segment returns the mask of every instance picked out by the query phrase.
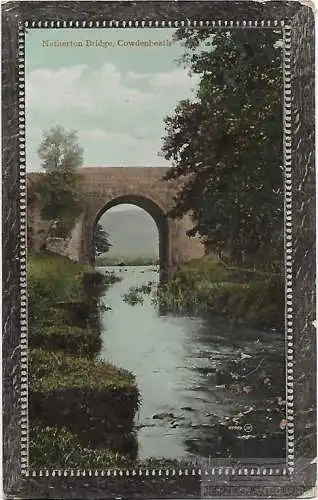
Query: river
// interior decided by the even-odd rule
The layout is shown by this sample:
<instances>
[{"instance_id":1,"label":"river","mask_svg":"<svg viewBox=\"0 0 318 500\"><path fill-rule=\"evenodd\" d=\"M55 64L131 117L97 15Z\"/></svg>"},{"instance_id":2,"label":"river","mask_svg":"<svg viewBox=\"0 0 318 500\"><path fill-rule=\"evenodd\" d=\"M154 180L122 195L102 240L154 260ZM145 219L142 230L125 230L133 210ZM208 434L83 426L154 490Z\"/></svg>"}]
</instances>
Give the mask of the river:
<instances>
[{"instance_id":1,"label":"river","mask_svg":"<svg viewBox=\"0 0 318 500\"><path fill-rule=\"evenodd\" d=\"M218 317L201 318L183 315L159 314L149 295L145 295L143 304L131 305L123 301L123 295L133 286L139 286L149 282L158 282L158 267L98 267L99 272L113 271L124 279L109 288L101 298L102 304L110 306L102 315L102 358L135 374L142 401L135 423L138 440L138 459L163 458L175 459L199 457L221 456L225 446L215 428L216 421L226 423L233 411L246 411L257 404L261 406L265 400L265 395L246 392L237 394L229 390L217 379L217 375L229 361L239 364L245 358L255 359L255 364L262 362L261 356L270 356L284 349L284 341L271 333L231 324L225 319ZM261 450L251 449L239 451L235 449L228 449L226 454L234 456L254 451L252 456L266 456L266 447ZM276 454L283 456L285 452L279 448ZM272 447L268 453L274 453Z\"/></svg>"}]
</instances>

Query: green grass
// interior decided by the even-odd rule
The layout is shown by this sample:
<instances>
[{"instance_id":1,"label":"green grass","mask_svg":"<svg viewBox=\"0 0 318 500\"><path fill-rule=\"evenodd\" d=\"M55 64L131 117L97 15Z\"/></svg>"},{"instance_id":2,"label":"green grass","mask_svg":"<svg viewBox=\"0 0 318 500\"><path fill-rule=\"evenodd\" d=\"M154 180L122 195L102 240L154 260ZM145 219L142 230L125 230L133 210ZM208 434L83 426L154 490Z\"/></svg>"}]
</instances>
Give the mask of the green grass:
<instances>
[{"instance_id":1,"label":"green grass","mask_svg":"<svg viewBox=\"0 0 318 500\"><path fill-rule=\"evenodd\" d=\"M31 425L29 437L29 461L32 468L42 470L49 467L52 469L63 469L67 470L74 469L88 470L89 469L104 470L110 468L133 469L137 467L144 470L149 469L182 469L192 467L187 461L167 458L140 460L133 460L127 455L108 449L103 448L93 449L82 445L75 434L70 431L66 428L60 428L49 426L43 427L38 423Z\"/></svg>"},{"instance_id":2,"label":"green grass","mask_svg":"<svg viewBox=\"0 0 318 500\"><path fill-rule=\"evenodd\" d=\"M58 255L41 252L36 254L28 254L28 300L29 322L29 344L31 348L38 347L46 348L50 350L60 350L70 354L78 354L86 356L92 356L98 352L101 346L100 334L96 317L96 299L93 300L93 293L89 294L87 289L92 289L92 286L86 286L98 278L92 271L90 267L76 263Z\"/></svg>"},{"instance_id":3,"label":"green grass","mask_svg":"<svg viewBox=\"0 0 318 500\"><path fill-rule=\"evenodd\" d=\"M139 394L133 374L96 358L101 346L99 315L97 309L100 293L105 287L119 280L112 272L103 277L90 267L76 263L55 254L41 252L28 254L29 356L29 409L31 433L30 438L30 467L60 468L69 467L89 468L122 463L123 455L122 451L130 442L133 452L136 446L130 434L134 416L139 404ZM100 441L104 449L97 449Z\"/></svg>"},{"instance_id":4,"label":"green grass","mask_svg":"<svg viewBox=\"0 0 318 500\"><path fill-rule=\"evenodd\" d=\"M91 469L103 469L109 467L116 467L120 466L127 461L127 457L120 453L107 449L93 449L82 446L76 435L75 435L66 428L44 427L39 423L31 425L29 439L29 460L32 468L39 469L45 469L49 467L53 469L80 469L84 470Z\"/></svg>"},{"instance_id":5,"label":"green grass","mask_svg":"<svg viewBox=\"0 0 318 500\"><path fill-rule=\"evenodd\" d=\"M213 282L249 283L251 280L254 281L258 279L262 280L276 275L276 274L257 269L242 267L238 267L233 265L229 265L222 262L213 260L209 258L205 258L201 259L195 259L183 265L181 269L176 273L181 276L186 274L194 279L207 280L205 281Z\"/></svg>"},{"instance_id":6,"label":"green grass","mask_svg":"<svg viewBox=\"0 0 318 500\"><path fill-rule=\"evenodd\" d=\"M265 326L282 326L284 319L284 284L282 275L255 270L235 267L207 259L201 259L186 264L176 271L171 281L159 288L154 300L166 309L183 312L189 311L198 313L207 312L219 313L254 325Z\"/></svg>"},{"instance_id":7,"label":"green grass","mask_svg":"<svg viewBox=\"0 0 318 500\"><path fill-rule=\"evenodd\" d=\"M30 353L30 377L29 382L30 390L36 392L41 392L58 390L67 388L86 389L93 389L97 391L107 391L115 389L135 389L135 376L131 373L123 369L118 368L101 360L93 360L80 356L70 356L60 352L48 351L44 349L33 349Z\"/></svg>"},{"instance_id":8,"label":"green grass","mask_svg":"<svg viewBox=\"0 0 318 500\"><path fill-rule=\"evenodd\" d=\"M85 327L81 327L57 321L57 316L51 317L52 321L52 325L43 325L30 329L29 330L29 347L34 348L40 348L55 351L62 351L67 354L91 357L97 354L100 350L102 343L99 332L87 326ZM63 311L56 310L57 314Z\"/></svg>"},{"instance_id":9,"label":"green grass","mask_svg":"<svg viewBox=\"0 0 318 500\"><path fill-rule=\"evenodd\" d=\"M41 325L45 325L48 317L48 310L52 310L57 302L72 302L76 301L80 302L85 300L85 292L83 286L83 281L85 273L89 271L88 267L71 261L66 258L44 252L39 253L29 253L28 258L28 296L29 326ZM56 314L60 317L60 313Z\"/></svg>"},{"instance_id":10,"label":"green grass","mask_svg":"<svg viewBox=\"0 0 318 500\"><path fill-rule=\"evenodd\" d=\"M36 298L63 300L77 300L82 298L83 292L82 282L85 272L90 272L90 267L71 261L67 258L46 252L39 253L29 253L28 258L28 280L32 293L42 292Z\"/></svg>"}]
</instances>

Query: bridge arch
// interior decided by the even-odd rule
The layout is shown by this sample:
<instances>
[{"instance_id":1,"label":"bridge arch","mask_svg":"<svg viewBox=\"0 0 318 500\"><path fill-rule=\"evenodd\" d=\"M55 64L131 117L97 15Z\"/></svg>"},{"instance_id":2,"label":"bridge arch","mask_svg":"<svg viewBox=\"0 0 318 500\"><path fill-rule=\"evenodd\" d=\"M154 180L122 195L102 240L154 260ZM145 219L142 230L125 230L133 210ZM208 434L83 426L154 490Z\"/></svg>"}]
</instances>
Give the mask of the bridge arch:
<instances>
[{"instance_id":1,"label":"bridge arch","mask_svg":"<svg viewBox=\"0 0 318 500\"><path fill-rule=\"evenodd\" d=\"M93 263L94 259L93 250L93 235L96 222L104 212L116 205L123 203L131 203L143 208L154 220L159 230L159 250L162 273L170 276L174 269L183 263L195 258L201 258L204 254L204 247L198 238L188 238L187 232L193 225L190 214L185 214L181 219L170 219L167 214L174 204L174 198L184 184L184 180L167 181L163 178L168 169L160 167L84 167L79 170L82 178L82 189L84 196L84 204L82 213L75 224L70 237L67 241L51 243L51 250L83 263ZM47 225L46 221L42 220L40 203L35 200L33 203L28 203L28 220L32 227L32 240L30 244L36 250L41 248ZM36 185L43 173L30 173L27 181Z\"/></svg>"},{"instance_id":2,"label":"bridge arch","mask_svg":"<svg viewBox=\"0 0 318 500\"><path fill-rule=\"evenodd\" d=\"M115 206L122 204L129 204L137 206L141 208L151 216L157 227L159 239L159 252L160 274L161 280L165 281L169 277L170 259L170 243L169 224L167 215L162 207L148 196L133 194L125 194L114 198L105 202L101 208L99 208L92 219L92 224L88 231L90 240L89 251L89 259L91 263L94 263L95 258L94 251L94 244L93 240L95 227L102 215Z\"/></svg>"}]
</instances>

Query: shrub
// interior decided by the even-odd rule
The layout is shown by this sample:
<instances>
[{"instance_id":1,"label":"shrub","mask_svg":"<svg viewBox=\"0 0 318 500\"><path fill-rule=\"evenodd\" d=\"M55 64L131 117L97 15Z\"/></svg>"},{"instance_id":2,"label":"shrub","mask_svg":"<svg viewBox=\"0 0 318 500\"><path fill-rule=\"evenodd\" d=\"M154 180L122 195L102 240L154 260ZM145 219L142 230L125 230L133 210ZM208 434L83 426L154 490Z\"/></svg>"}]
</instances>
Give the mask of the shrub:
<instances>
[{"instance_id":1,"label":"shrub","mask_svg":"<svg viewBox=\"0 0 318 500\"><path fill-rule=\"evenodd\" d=\"M35 305L28 303L29 329L30 332L33 328L44 327L42 328L48 327L59 324L61 325L66 324L70 324L70 319L68 311L61 309L57 307L48 306L42 309L43 304L39 303L35 306Z\"/></svg>"},{"instance_id":2,"label":"shrub","mask_svg":"<svg viewBox=\"0 0 318 500\"><path fill-rule=\"evenodd\" d=\"M107 275L103 275L93 270L84 273L83 280L83 288L86 296L93 299L99 296L102 291L109 286L109 284L113 283L119 280L120 282L120 278L115 277L115 273L108 273Z\"/></svg>"},{"instance_id":3,"label":"shrub","mask_svg":"<svg viewBox=\"0 0 318 500\"><path fill-rule=\"evenodd\" d=\"M150 294L153 288L153 282L149 281L148 282L148 283L138 286L133 286L129 288L128 292L123 295L123 301L131 305L142 304L143 304L144 301L143 294L148 295Z\"/></svg>"}]
</instances>

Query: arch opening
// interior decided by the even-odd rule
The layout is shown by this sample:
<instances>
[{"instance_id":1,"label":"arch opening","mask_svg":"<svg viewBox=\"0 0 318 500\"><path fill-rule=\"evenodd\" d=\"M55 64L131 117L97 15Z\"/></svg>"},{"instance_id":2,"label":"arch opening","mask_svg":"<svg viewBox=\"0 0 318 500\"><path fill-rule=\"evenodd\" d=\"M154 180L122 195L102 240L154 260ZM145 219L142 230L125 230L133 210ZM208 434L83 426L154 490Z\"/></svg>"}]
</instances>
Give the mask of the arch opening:
<instances>
[{"instance_id":1,"label":"arch opening","mask_svg":"<svg viewBox=\"0 0 318 500\"><path fill-rule=\"evenodd\" d=\"M105 203L95 216L90 237L91 242L90 261L94 266L95 262L95 255L93 238L96 226L104 214L105 214L113 208L120 205L133 205L145 211L153 220L158 230L158 241L159 249L158 254L159 258L160 280L161 282L165 282L168 278L169 274L169 238L168 219L161 207L149 198L133 195L127 195L123 196L117 197Z\"/></svg>"}]
</instances>

